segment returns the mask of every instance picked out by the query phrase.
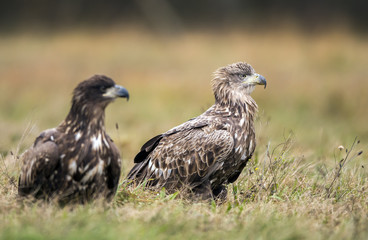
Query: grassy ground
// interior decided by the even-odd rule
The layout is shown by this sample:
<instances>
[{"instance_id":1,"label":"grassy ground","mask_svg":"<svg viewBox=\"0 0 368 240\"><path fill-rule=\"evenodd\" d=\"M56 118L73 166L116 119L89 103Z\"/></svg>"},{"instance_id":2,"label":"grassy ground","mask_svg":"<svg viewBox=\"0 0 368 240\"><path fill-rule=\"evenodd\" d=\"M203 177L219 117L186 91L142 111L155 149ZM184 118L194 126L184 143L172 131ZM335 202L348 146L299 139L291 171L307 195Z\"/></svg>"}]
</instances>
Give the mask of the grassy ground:
<instances>
[{"instance_id":1,"label":"grassy ground","mask_svg":"<svg viewBox=\"0 0 368 240\"><path fill-rule=\"evenodd\" d=\"M366 37L358 36L347 31L334 31L321 34L307 34L294 31L268 32L235 31L221 32L192 32L171 36L161 36L131 29L109 31L72 31L54 34L19 33L0 37L0 214L0 239L184 239L223 238L242 239L368 239L367 167L368 120L368 68L368 46ZM116 101L106 110L107 130L123 154L123 177L127 173L140 146L149 138L201 113L214 102L209 85L212 72L218 67L241 60L247 61L268 80L267 89L257 88L253 95L259 106L260 111L256 124L258 145L254 157L237 182L228 188L228 201L220 205L205 202L193 203L174 195L147 192L142 189L127 189L122 185L112 205L97 203L86 206L58 207L41 203L34 205L23 205L16 202L16 181L19 171L19 155L32 144L35 137L44 129L56 126L67 114L72 90L78 82L96 73L105 73L131 92L131 101Z\"/></svg>"}]
</instances>

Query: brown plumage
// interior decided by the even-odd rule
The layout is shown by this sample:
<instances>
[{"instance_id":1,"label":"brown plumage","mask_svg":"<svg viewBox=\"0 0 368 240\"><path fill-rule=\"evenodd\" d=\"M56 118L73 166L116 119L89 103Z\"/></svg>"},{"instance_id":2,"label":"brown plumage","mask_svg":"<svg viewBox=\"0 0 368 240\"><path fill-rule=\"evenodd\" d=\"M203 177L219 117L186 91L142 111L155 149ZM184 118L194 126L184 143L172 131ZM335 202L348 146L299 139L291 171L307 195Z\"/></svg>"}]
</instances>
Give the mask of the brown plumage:
<instances>
[{"instance_id":1,"label":"brown plumage","mask_svg":"<svg viewBox=\"0 0 368 240\"><path fill-rule=\"evenodd\" d=\"M32 147L28 149L22 157L23 163L19 180L18 195L22 197L31 196L37 199L54 199L61 203L76 202L84 203L98 197L104 197L108 200L112 199L117 189L121 170L121 163L119 151L105 131L104 118L106 106L117 97L129 97L127 90L115 84L113 80L103 75L96 75L80 83L74 90L71 109L65 120L57 127L43 131L36 139Z\"/></svg>"},{"instance_id":2,"label":"brown plumage","mask_svg":"<svg viewBox=\"0 0 368 240\"><path fill-rule=\"evenodd\" d=\"M186 188L200 199L217 198L226 198L226 184L234 182L241 173L247 162L251 158L256 146L253 120L258 107L250 95L257 84L266 85L265 77L255 73L254 69L247 63L241 62L220 68L215 72L212 86L215 97L215 104L202 114L168 131L153 138L143 145L140 152L136 156L134 160L135 164L127 176L130 183L136 185L146 181L147 187L159 189L164 187L169 192Z\"/></svg>"}]
</instances>

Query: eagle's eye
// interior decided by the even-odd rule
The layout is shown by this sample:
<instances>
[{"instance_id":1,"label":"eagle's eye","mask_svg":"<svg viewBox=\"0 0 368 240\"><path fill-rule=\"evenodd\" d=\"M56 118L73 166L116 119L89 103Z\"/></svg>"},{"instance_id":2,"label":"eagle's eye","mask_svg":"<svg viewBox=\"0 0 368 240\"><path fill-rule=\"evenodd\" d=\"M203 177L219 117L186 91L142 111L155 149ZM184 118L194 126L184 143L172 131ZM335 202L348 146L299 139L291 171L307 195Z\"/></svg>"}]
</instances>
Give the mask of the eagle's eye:
<instances>
[{"instance_id":1,"label":"eagle's eye","mask_svg":"<svg viewBox=\"0 0 368 240\"><path fill-rule=\"evenodd\" d=\"M239 74L239 77L242 79L246 78L247 75L245 74Z\"/></svg>"},{"instance_id":2,"label":"eagle's eye","mask_svg":"<svg viewBox=\"0 0 368 240\"><path fill-rule=\"evenodd\" d=\"M105 92L107 88L105 86L101 86L100 89L100 91Z\"/></svg>"}]
</instances>

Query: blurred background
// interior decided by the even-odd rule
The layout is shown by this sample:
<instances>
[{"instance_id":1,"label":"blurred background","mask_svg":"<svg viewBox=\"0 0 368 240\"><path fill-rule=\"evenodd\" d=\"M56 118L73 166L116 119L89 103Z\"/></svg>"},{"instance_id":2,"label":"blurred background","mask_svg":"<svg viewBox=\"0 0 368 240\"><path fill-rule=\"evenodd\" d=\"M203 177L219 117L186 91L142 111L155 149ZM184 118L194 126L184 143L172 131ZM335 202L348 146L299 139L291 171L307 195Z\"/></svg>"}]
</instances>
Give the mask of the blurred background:
<instances>
[{"instance_id":1,"label":"blurred background","mask_svg":"<svg viewBox=\"0 0 368 240\"><path fill-rule=\"evenodd\" d=\"M31 145L35 138L42 130L56 126L63 120L69 109L72 90L81 81L95 74L105 74L127 88L131 94L130 102L118 100L107 109L106 118L107 130L119 147L126 168L132 166L132 159L146 140L200 114L214 103L210 84L213 71L222 66L239 61L245 61L251 64L259 74L265 76L268 82L267 89L257 88L253 95L259 106L259 115L256 122L258 143L257 154L263 154L268 143L275 146L291 135L295 141L295 150L309 159L322 160L335 151L337 146L351 144L356 136L367 146L368 138L368 36L368 1L320 0L301 1L239 0L133 0L123 1L59 0L17 0L0 2L0 153L5 156L12 152L18 155Z\"/></svg>"}]
</instances>

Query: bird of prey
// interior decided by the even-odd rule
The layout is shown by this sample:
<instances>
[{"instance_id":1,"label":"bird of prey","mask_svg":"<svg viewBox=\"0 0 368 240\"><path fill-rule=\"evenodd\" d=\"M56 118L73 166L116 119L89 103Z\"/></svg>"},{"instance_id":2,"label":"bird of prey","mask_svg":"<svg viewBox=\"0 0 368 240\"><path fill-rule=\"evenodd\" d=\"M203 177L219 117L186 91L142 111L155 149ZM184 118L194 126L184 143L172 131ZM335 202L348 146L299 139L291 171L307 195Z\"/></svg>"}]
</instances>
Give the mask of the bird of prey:
<instances>
[{"instance_id":1,"label":"bird of prey","mask_svg":"<svg viewBox=\"0 0 368 240\"><path fill-rule=\"evenodd\" d=\"M105 131L104 121L105 117L105 107L116 98L120 97L129 99L129 94L126 89L118 85L111 79L103 75L95 75L87 80L83 81L74 89L71 108L65 120L57 127L43 131L35 140L34 144L22 156L23 163L19 179L18 192L19 197L32 197L36 199L55 200L62 204L71 202L76 203L85 203L99 197L111 200L116 192L121 170L121 161L119 152L112 140Z\"/></svg>"},{"instance_id":2,"label":"bird of prey","mask_svg":"<svg viewBox=\"0 0 368 240\"><path fill-rule=\"evenodd\" d=\"M257 104L250 95L256 85L267 85L264 77L256 73L250 65L244 62L239 62L220 68L214 72L214 77L212 81L212 87L215 98L215 104L202 114L164 133L154 137L144 144L134 160L135 164L128 174L127 178L131 185L138 185L144 182L150 189L159 189L164 188L170 193L184 188L190 191L192 197L202 199L225 199L227 194L226 184L234 182L239 176L247 162L251 158L256 146L254 125L253 121L258 108Z\"/></svg>"}]
</instances>

